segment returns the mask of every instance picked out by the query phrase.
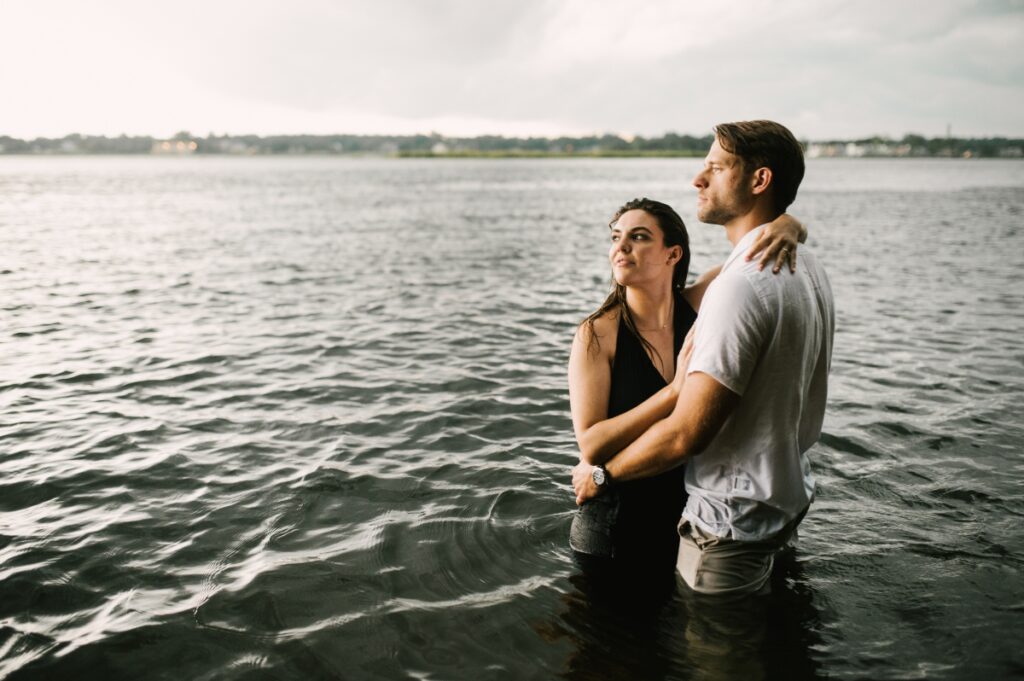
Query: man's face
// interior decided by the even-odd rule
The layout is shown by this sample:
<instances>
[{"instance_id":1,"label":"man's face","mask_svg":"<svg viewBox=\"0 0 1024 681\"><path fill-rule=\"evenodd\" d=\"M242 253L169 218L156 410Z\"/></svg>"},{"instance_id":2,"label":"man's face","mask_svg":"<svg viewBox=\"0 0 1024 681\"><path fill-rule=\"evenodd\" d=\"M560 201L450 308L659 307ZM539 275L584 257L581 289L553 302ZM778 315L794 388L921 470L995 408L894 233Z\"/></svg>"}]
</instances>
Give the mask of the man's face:
<instances>
[{"instance_id":1,"label":"man's face","mask_svg":"<svg viewBox=\"0 0 1024 681\"><path fill-rule=\"evenodd\" d=\"M712 224L726 225L732 220L749 212L753 199L749 176L744 170L740 158L733 154L724 150L716 138L705 159L704 168L694 177L693 184L698 190L697 216L700 221Z\"/></svg>"}]
</instances>

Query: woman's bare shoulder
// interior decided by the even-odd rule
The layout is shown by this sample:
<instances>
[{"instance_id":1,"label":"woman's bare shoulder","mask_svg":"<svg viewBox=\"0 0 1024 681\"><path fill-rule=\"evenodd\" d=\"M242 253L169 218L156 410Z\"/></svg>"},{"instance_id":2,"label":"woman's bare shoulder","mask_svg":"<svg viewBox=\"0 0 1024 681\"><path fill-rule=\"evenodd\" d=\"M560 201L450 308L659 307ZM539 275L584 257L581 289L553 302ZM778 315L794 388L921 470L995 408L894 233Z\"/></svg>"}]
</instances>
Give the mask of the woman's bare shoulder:
<instances>
[{"instance_id":1,"label":"woman's bare shoulder","mask_svg":"<svg viewBox=\"0 0 1024 681\"><path fill-rule=\"evenodd\" d=\"M614 352L620 314L618 310L614 309L605 312L591 322L585 321L580 324L576 333L576 342L600 355L611 356Z\"/></svg>"}]
</instances>

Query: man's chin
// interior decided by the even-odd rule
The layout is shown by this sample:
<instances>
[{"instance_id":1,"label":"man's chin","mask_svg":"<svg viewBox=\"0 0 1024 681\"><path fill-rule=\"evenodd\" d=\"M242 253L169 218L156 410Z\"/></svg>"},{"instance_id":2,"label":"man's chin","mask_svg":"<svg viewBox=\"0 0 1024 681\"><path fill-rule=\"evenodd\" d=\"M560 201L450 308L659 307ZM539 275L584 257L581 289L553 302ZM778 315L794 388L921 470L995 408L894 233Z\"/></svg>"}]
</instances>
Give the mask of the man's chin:
<instances>
[{"instance_id":1,"label":"man's chin","mask_svg":"<svg viewBox=\"0 0 1024 681\"><path fill-rule=\"evenodd\" d=\"M697 217L699 221L706 224L723 225L726 221L722 219L721 215L711 211L697 211Z\"/></svg>"}]
</instances>

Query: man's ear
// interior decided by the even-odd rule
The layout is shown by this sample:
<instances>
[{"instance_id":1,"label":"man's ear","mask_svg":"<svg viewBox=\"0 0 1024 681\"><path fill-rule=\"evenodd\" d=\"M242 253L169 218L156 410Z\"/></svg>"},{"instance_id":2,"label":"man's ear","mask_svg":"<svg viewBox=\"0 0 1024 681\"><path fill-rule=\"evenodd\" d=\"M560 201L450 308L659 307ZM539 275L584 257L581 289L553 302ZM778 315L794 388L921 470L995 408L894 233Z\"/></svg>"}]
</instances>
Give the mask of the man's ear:
<instances>
[{"instance_id":1,"label":"man's ear","mask_svg":"<svg viewBox=\"0 0 1024 681\"><path fill-rule=\"evenodd\" d=\"M752 187L752 193L759 194L767 191L773 176L771 168L765 167L760 167L753 172L751 177Z\"/></svg>"}]
</instances>

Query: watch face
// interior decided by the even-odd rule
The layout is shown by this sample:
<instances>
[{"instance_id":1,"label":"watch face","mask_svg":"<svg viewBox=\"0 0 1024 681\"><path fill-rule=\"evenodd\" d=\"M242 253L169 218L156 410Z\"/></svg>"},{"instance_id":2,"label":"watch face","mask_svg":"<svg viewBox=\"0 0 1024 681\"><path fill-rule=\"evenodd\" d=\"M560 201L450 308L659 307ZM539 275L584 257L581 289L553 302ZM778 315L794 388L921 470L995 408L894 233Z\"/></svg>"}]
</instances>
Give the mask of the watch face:
<instances>
[{"instance_id":1,"label":"watch face","mask_svg":"<svg viewBox=\"0 0 1024 681\"><path fill-rule=\"evenodd\" d=\"M592 472L592 478L595 484L599 486L604 485L606 477L605 474L605 470L601 467L595 467Z\"/></svg>"}]
</instances>

